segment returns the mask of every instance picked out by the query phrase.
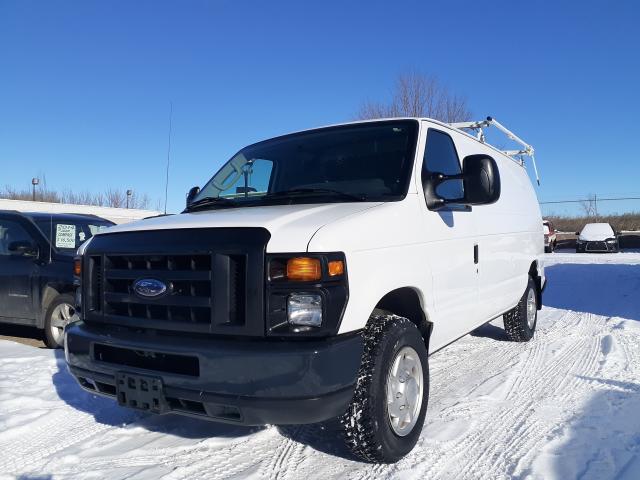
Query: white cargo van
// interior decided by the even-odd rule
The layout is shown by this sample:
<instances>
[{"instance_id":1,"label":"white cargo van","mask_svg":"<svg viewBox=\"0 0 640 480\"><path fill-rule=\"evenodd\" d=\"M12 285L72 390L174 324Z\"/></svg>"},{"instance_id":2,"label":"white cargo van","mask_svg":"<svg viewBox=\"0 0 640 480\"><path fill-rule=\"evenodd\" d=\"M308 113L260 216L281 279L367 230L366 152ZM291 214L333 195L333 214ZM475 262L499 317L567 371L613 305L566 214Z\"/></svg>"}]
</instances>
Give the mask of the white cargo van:
<instances>
[{"instance_id":1,"label":"white cargo van","mask_svg":"<svg viewBox=\"0 0 640 480\"><path fill-rule=\"evenodd\" d=\"M351 123L295 133L254 144L239 151L201 189L193 187L183 214L130 223L96 235L80 250L75 271L81 271L79 320L66 330L66 357L71 371L85 390L115 398L122 405L158 413L171 412L247 425L312 423L340 417L348 447L363 460L393 463L414 448L424 423L429 387L428 355L489 321L502 316L509 339L525 342L533 337L545 279L538 257L543 253L542 220L534 191L521 161L484 143L481 131L477 138L450 125L428 119L407 118ZM478 130L492 122L458 125ZM521 154L533 153L527 144Z\"/></svg>"}]
</instances>

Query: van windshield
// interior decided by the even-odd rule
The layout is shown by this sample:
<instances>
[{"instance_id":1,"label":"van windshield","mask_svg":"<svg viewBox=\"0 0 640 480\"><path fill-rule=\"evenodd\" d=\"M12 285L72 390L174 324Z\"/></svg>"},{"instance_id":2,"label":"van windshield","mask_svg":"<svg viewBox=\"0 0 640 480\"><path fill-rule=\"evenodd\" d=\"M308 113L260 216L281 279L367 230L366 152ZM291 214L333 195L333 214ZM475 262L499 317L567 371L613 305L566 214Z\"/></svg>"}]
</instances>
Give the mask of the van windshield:
<instances>
[{"instance_id":1,"label":"van windshield","mask_svg":"<svg viewBox=\"0 0 640 480\"><path fill-rule=\"evenodd\" d=\"M58 251L63 254L74 256L79 246L98 232L103 230L108 227L115 224L107 220L99 219L92 220L63 218L57 218L54 216L48 218L44 217L33 220L39 229Z\"/></svg>"},{"instance_id":2,"label":"van windshield","mask_svg":"<svg viewBox=\"0 0 640 480\"><path fill-rule=\"evenodd\" d=\"M187 211L203 208L222 208L289 203L323 203L353 201L394 201L402 199L407 193L417 140L418 122L411 120L373 122L326 128L280 137L255 144L240 151L221 167L192 201Z\"/></svg>"}]
</instances>

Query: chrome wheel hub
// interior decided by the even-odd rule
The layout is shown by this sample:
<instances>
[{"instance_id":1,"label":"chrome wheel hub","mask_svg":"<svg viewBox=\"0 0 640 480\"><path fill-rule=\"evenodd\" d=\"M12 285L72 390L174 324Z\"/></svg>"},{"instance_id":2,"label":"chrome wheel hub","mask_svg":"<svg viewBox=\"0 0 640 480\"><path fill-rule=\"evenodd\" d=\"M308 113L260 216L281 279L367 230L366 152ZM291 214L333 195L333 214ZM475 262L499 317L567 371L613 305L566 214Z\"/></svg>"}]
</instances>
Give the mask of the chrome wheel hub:
<instances>
[{"instance_id":1,"label":"chrome wheel hub","mask_svg":"<svg viewBox=\"0 0 640 480\"><path fill-rule=\"evenodd\" d=\"M404 346L396 355L391 365L387 380L386 390L388 419L393 430L398 436L405 436L411 432L417 421L421 408L424 390L424 379L421 361L416 351L408 346Z\"/></svg>"},{"instance_id":2,"label":"chrome wheel hub","mask_svg":"<svg viewBox=\"0 0 640 480\"><path fill-rule=\"evenodd\" d=\"M534 289L530 289L527 296L526 306L527 322L529 329L533 329L535 324L537 309L537 307Z\"/></svg>"},{"instance_id":3,"label":"chrome wheel hub","mask_svg":"<svg viewBox=\"0 0 640 480\"><path fill-rule=\"evenodd\" d=\"M55 307L51 315L50 332L52 337L58 345L62 345L63 341L64 328L70 321L75 312L75 310L73 306L67 303L61 303Z\"/></svg>"}]
</instances>

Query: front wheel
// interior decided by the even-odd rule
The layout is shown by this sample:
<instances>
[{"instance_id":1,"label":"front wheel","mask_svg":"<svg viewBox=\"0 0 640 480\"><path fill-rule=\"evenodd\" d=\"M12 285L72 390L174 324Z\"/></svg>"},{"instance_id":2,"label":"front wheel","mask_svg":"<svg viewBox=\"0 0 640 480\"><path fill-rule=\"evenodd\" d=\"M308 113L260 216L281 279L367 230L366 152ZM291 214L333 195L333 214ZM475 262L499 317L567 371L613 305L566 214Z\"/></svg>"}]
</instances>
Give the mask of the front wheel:
<instances>
[{"instance_id":1,"label":"front wheel","mask_svg":"<svg viewBox=\"0 0 640 480\"><path fill-rule=\"evenodd\" d=\"M74 298L70 295L64 294L58 296L50 303L45 316L44 331L44 341L47 347L52 348L62 348L64 345L64 328L70 321L75 312L74 303Z\"/></svg>"},{"instance_id":2,"label":"front wheel","mask_svg":"<svg viewBox=\"0 0 640 480\"><path fill-rule=\"evenodd\" d=\"M406 318L393 315L373 315L363 331L364 349L356 387L353 398L347 410L340 420L348 447L357 456L366 461L377 463L394 463L413 450L423 427L428 400L429 381L427 352L424 339L415 324Z\"/></svg>"},{"instance_id":3,"label":"front wheel","mask_svg":"<svg viewBox=\"0 0 640 480\"><path fill-rule=\"evenodd\" d=\"M533 280L529 275L527 287L518 304L514 308L503 315L504 326L507 336L511 341L520 342L524 342L528 341L533 337L537 322L537 296L536 287Z\"/></svg>"}]
</instances>

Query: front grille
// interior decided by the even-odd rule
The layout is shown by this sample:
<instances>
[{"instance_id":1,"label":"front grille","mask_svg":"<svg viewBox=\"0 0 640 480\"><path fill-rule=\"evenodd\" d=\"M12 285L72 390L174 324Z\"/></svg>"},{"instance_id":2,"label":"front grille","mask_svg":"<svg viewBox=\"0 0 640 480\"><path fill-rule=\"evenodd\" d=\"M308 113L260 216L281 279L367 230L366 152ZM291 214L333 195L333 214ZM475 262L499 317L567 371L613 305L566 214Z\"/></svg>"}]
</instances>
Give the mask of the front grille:
<instances>
[{"instance_id":1,"label":"front grille","mask_svg":"<svg viewBox=\"0 0 640 480\"><path fill-rule=\"evenodd\" d=\"M104 274L104 302L105 314L109 315L193 324L207 324L211 322L212 285L212 255L106 255ZM160 280L167 285L167 292L158 298L144 298L135 294L133 287L136 280L147 278Z\"/></svg>"},{"instance_id":2,"label":"front grille","mask_svg":"<svg viewBox=\"0 0 640 480\"><path fill-rule=\"evenodd\" d=\"M150 232L131 232L109 235L97 235L87 250L83 280L85 320L137 328L198 333L245 335L264 335L263 307L264 251L268 237L264 235L247 236L241 234L243 230L263 230L259 229L210 229L197 232L181 230ZM135 291L134 286L137 280L150 279L162 282L167 290L158 296L146 297Z\"/></svg>"},{"instance_id":3,"label":"front grille","mask_svg":"<svg viewBox=\"0 0 640 480\"><path fill-rule=\"evenodd\" d=\"M586 246L586 251L606 251L608 250L606 242L599 242L595 241L597 242L588 242Z\"/></svg>"}]
</instances>

